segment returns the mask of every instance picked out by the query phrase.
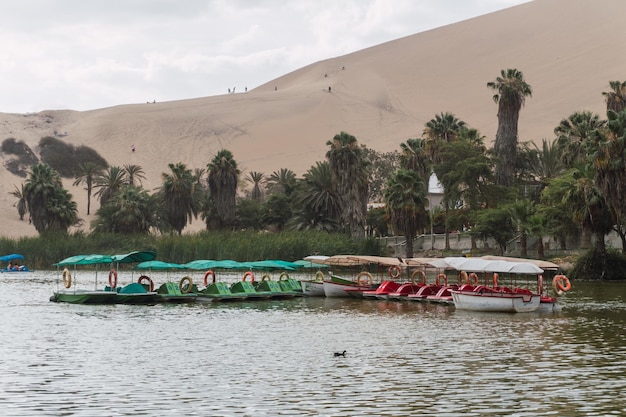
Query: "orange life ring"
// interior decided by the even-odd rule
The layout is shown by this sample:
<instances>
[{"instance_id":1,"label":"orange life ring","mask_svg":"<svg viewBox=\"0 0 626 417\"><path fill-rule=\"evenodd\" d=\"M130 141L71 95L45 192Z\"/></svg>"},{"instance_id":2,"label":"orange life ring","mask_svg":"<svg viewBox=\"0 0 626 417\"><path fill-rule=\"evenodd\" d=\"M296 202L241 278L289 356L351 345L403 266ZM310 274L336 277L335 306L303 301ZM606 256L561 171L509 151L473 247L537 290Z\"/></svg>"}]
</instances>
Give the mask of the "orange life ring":
<instances>
[{"instance_id":1,"label":"orange life ring","mask_svg":"<svg viewBox=\"0 0 626 417\"><path fill-rule=\"evenodd\" d=\"M116 271L114 268L110 270L108 278L109 286L111 289L115 289L117 286L118 276Z\"/></svg>"},{"instance_id":2,"label":"orange life ring","mask_svg":"<svg viewBox=\"0 0 626 417\"><path fill-rule=\"evenodd\" d=\"M152 279L148 276L147 275L143 275L138 278L138 283L143 285L143 281L147 281L149 287L149 291L152 292L154 291L154 283Z\"/></svg>"},{"instance_id":3,"label":"orange life ring","mask_svg":"<svg viewBox=\"0 0 626 417\"><path fill-rule=\"evenodd\" d=\"M366 271L361 271L357 276L357 284L360 286L371 286L373 278L371 274L370 273Z\"/></svg>"},{"instance_id":4,"label":"orange life ring","mask_svg":"<svg viewBox=\"0 0 626 417\"><path fill-rule=\"evenodd\" d=\"M493 284L495 288L499 287L499 280L498 282L499 277L498 273L493 272Z\"/></svg>"},{"instance_id":5,"label":"orange life ring","mask_svg":"<svg viewBox=\"0 0 626 417\"><path fill-rule=\"evenodd\" d=\"M287 272L283 272L279 277L279 279L280 281L285 280L289 280L290 278Z\"/></svg>"},{"instance_id":6,"label":"orange life ring","mask_svg":"<svg viewBox=\"0 0 626 417\"><path fill-rule=\"evenodd\" d=\"M251 282L254 283L255 279L254 273L251 271L247 271L243 276L242 282L243 281L247 281L246 280L249 275L251 278Z\"/></svg>"},{"instance_id":7,"label":"orange life ring","mask_svg":"<svg viewBox=\"0 0 626 417\"><path fill-rule=\"evenodd\" d=\"M442 274L438 274L436 278L436 285L441 285L447 286L448 284L447 277L445 274L441 273ZM441 279L443 279L443 284L441 284L440 278Z\"/></svg>"},{"instance_id":8,"label":"orange life ring","mask_svg":"<svg viewBox=\"0 0 626 417\"><path fill-rule=\"evenodd\" d=\"M192 292L193 282L191 278L192 277L186 276L180 280L179 285L179 286L181 293L186 294Z\"/></svg>"},{"instance_id":9,"label":"orange life ring","mask_svg":"<svg viewBox=\"0 0 626 417\"><path fill-rule=\"evenodd\" d=\"M466 271L461 271L459 274L459 282L463 284L469 284L469 280L468 275Z\"/></svg>"},{"instance_id":10,"label":"orange life ring","mask_svg":"<svg viewBox=\"0 0 626 417\"><path fill-rule=\"evenodd\" d=\"M388 273L390 278L395 279L399 277L401 273L401 270L399 266L395 265L394 265L390 267Z\"/></svg>"},{"instance_id":11,"label":"orange life ring","mask_svg":"<svg viewBox=\"0 0 626 417\"><path fill-rule=\"evenodd\" d=\"M262 281L267 281L265 280L271 281L271 276L268 274L264 274L262 277Z\"/></svg>"},{"instance_id":12,"label":"orange life ring","mask_svg":"<svg viewBox=\"0 0 626 417\"><path fill-rule=\"evenodd\" d=\"M215 283L215 274L213 270L208 270L204 275L203 282L205 287L208 286L208 279L210 275L212 278L212 283Z\"/></svg>"},{"instance_id":13,"label":"orange life ring","mask_svg":"<svg viewBox=\"0 0 626 417\"><path fill-rule=\"evenodd\" d=\"M415 278L418 273L421 277L422 278L421 283L425 284L426 282L426 275L423 270L417 270L413 272L411 276L412 283L415 283Z\"/></svg>"},{"instance_id":14,"label":"orange life ring","mask_svg":"<svg viewBox=\"0 0 626 417\"><path fill-rule=\"evenodd\" d=\"M553 280L553 289L558 296L563 295L563 294L571 289L571 284L568 278L564 275L556 275Z\"/></svg>"},{"instance_id":15,"label":"orange life ring","mask_svg":"<svg viewBox=\"0 0 626 417\"><path fill-rule=\"evenodd\" d=\"M473 273L470 273L468 278L470 283L475 286L478 284L478 277L476 273L472 272Z\"/></svg>"},{"instance_id":16,"label":"orange life ring","mask_svg":"<svg viewBox=\"0 0 626 417\"><path fill-rule=\"evenodd\" d=\"M63 283L65 288L70 288L72 284L72 279L70 271L66 268L63 271L62 275L63 279Z\"/></svg>"}]
</instances>

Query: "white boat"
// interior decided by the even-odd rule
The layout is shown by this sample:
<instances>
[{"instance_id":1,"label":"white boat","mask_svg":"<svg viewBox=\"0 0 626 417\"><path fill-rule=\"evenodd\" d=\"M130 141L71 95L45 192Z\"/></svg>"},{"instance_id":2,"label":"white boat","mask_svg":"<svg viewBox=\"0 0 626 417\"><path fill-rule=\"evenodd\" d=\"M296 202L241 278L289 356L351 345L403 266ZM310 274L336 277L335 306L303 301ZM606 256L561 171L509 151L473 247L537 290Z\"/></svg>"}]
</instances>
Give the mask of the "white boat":
<instances>
[{"instance_id":1,"label":"white boat","mask_svg":"<svg viewBox=\"0 0 626 417\"><path fill-rule=\"evenodd\" d=\"M532 262L527 262L522 259L516 262L509 260L454 257L449 257L437 261L435 266L458 270L463 277L466 285L457 290L450 290L455 307L460 310L492 312L509 312L560 311L560 306L555 298L544 296L543 277L544 270ZM571 288L569 281L564 275L556 275L553 286L566 291ZM527 287L518 286L525 276L534 276L537 283L537 289L534 291ZM510 274L513 278L514 288L499 285L499 274ZM483 282L480 282L479 276L481 276Z\"/></svg>"},{"instance_id":2,"label":"white boat","mask_svg":"<svg viewBox=\"0 0 626 417\"><path fill-rule=\"evenodd\" d=\"M368 272L362 271L357 277L356 281L353 281L341 278L331 274L331 279L324 280L323 284L325 296L331 298L362 297L364 291L369 291L375 289L372 284L372 276Z\"/></svg>"},{"instance_id":3,"label":"white boat","mask_svg":"<svg viewBox=\"0 0 626 417\"><path fill-rule=\"evenodd\" d=\"M300 280L302 291L305 296L320 297L324 297L325 295L323 282L324 280L324 273L321 271L317 271L314 280Z\"/></svg>"},{"instance_id":4,"label":"white boat","mask_svg":"<svg viewBox=\"0 0 626 417\"><path fill-rule=\"evenodd\" d=\"M507 293L498 291L487 291L481 292L462 290L450 290L456 309L462 310L492 312L532 312L537 310L539 306L541 296L538 294Z\"/></svg>"},{"instance_id":5,"label":"white boat","mask_svg":"<svg viewBox=\"0 0 626 417\"><path fill-rule=\"evenodd\" d=\"M309 281L301 280L302 291L305 296L320 297L325 297L324 285L323 281L317 281L311 280Z\"/></svg>"}]
</instances>

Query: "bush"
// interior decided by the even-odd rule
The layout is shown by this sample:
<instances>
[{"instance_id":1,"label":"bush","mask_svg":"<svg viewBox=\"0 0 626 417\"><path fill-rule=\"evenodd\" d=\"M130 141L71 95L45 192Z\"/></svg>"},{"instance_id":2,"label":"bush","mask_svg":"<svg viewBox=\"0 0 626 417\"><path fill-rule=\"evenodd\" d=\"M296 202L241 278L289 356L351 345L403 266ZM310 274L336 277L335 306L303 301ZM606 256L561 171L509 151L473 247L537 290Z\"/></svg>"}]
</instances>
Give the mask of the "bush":
<instances>
[{"instance_id":1,"label":"bush","mask_svg":"<svg viewBox=\"0 0 626 417\"><path fill-rule=\"evenodd\" d=\"M603 252L593 248L588 251L579 257L571 271L568 273L569 277L575 280L623 280L626 275L626 257L619 252L614 250L610 250Z\"/></svg>"}]
</instances>

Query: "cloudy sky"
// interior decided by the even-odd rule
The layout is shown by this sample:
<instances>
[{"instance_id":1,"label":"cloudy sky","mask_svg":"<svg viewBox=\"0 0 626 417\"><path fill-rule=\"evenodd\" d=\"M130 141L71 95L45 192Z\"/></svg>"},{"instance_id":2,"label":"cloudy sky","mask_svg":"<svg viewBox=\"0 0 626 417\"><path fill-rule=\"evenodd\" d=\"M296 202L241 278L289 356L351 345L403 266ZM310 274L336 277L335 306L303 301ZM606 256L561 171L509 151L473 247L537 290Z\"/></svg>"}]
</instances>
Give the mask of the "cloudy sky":
<instances>
[{"instance_id":1,"label":"cloudy sky","mask_svg":"<svg viewBox=\"0 0 626 417\"><path fill-rule=\"evenodd\" d=\"M21 0L2 2L0 13L0 112L21 113L53 109L87 110L122 104L156 100L165 101L222 94L235 87L237 92L253 88L313 62L338 56L398 38L527 2L529 0Z\"/></svg>"}]
</instances>

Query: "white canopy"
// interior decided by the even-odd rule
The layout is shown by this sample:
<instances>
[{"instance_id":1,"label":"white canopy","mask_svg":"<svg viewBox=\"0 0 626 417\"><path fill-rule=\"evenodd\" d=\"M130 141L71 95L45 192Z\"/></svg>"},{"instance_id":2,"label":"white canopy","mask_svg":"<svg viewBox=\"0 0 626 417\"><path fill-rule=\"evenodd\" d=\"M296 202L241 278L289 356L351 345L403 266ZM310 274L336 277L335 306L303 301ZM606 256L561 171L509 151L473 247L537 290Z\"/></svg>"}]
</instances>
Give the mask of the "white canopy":
<instances>
[{"instance_id":1,"label":"white canopy","mask_svg":"<svg viewBox=\"0 0 626 417\"><path fill-rule=\"evenodd\" d=\"M447 257L435 262L430 262L431 266L441 268L444 264L448 267L459 271L474 272L492 272L505 273L528 274L539 274L545 272L540 268L531 262L514 262L502 260L491 260L479 258L451 257Z\"/></svg>"}]
</instances>

